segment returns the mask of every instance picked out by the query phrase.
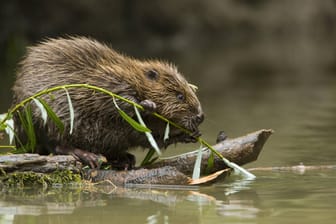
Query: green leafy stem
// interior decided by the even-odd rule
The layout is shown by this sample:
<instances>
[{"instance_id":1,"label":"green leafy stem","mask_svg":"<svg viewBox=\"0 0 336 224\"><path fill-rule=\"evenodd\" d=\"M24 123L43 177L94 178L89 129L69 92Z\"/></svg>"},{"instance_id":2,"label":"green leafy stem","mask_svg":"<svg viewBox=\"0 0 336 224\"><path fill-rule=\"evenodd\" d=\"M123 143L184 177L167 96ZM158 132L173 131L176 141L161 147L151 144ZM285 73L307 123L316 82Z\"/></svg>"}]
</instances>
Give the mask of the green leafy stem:
<instances>
[{"instance_id":1,"label":"green leafy stem","mask_svg":"<svg viewBox=\"0 0 336 224\"><path fill-rule=\"evenodd\" d=\"M0 127L6 126L6 121L10 119L14 113L31 101L37 101L36 98L62 89L66 91L69 104L71 101L67 89L72 88L85 88L90 89L104 93L111 96L114 101L114 103L120 114L132 127L139 131L146 132L147 138L151 137L147 135L150 131L145 125L142 120L137 109L144 110L143 106L140 105L135 102L107 90L103 88L97 86L86 84L68 84L66 85L62 85L43 90L39 92L32 96L25 99L16 105L11 109L9 111L1 122ZM255 176L236 164L231 162L225 158L207 142L201 137L197 137L196 139L201 145L207 148L215 155L222 159L227 166L234 169L238 173L239 173L248 178L255 178ZM129 104L134 106L135 111L140 124L131 118L123 111L119 108L115 101L115 98L123 101ZM192 134L191 131L171 121L158 113L154 112L153 115L158 118L166 122L167 122L167 128L169 131L169 125L179 129L188 134ZM141 165L155 161L155 159L151 159L154 153L154 149L150 149ZM211 169L213 162L214 157L212 155L211 158L208 162L208 169ZM49 107L44 101L40 99L39 102L41 102L44 107ZM157 151L156 147L151 143L156 152L160 155L160 151ZM205 148L200 147L200 151ZM192 175L196 177L200 175ZM199 153L201 157L202 153ZM30 111L27 112L31 113Z\"/></svg>"}]
</instances>

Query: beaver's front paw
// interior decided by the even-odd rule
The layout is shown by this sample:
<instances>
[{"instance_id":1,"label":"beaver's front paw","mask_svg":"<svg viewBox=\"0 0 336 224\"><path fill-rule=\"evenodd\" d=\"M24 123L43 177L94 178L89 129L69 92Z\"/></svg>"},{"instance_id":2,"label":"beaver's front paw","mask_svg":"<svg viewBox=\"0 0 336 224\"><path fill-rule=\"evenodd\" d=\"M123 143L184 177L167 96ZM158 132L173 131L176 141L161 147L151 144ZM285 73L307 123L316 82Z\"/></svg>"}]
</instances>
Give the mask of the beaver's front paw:
<instances>
[{"instance_id":1,"label":"beaver's front paw","mask_svg":"<svg viewBox=\"0 0 336 224\"><path fill-rule=\"evenodd\" d=\"M140 105L144 107L143 108L147 111L151 112L155 112L157 107L155 102L152 101L147 99L148 100L144 100L140 102Z\"/></svg>"},{"instance_id":2,"label":"beaver's front paw","mask_svg":"<svg viewBox=\"0 0 336 224\"><path fill-rule=\"evenodd\" d=\"M92 168L97 168L99 169L102 164L107 162L106 158L102 155L97 154L84 150L77 148L61 146L57 146L55 150L56 154L67 154L71 155L77 160L83 163L84 164L88 165Z\"/></svg>"}]
</instances>

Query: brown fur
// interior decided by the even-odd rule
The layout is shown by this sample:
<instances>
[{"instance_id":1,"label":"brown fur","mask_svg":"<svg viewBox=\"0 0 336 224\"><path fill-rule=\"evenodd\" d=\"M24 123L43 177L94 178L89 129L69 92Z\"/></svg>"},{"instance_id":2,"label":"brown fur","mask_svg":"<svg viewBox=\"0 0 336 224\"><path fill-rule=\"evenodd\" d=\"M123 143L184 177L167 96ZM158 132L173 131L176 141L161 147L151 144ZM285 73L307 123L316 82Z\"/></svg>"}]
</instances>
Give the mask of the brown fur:
<instances>
[{"instance_id":1,"label":"brown fur","mask_svg":"<svg viewBox=\"0 0 336 224\"><path fill-rule=\"evenodd\" d=\"M35 46L29 48L25 58L21 61L17 74L17 78L13 88L15 104L41 90L64 84L86 83L104 88L138 103L146 101L154 102L156 106L155 111L177 123L193 132L198 133L198 125L203 121L203 113L197 96L184 77L177 71L176 67L170 64L155 60L140 61L120 54L109 47L92 39L81 37L72 37L68 38L49 39ZM70 94L75 111L74 132L69 135L69 110L65 91L53 92L54 100L47 96L43 97L65 124L65 130L62 135L50 120L44 127L38 108L33 107L35 128L37 133L38 150L41 154L47 148L59 146L79 148L94 153L101 153L111 159L118 159L119 155L124 153L130 148L139 146L144 147L150 147L144 134L136 131L119 116L110 96L90 90L82 89L69 89ZM151 129L160 147L164 147L163 136L165 124L148 113L143 113L144 120ZM169 144L187 141L188 137L177 130L173 129L170 136ZM118 105L131 116L135 117L133 107L123 101L117 100ZM17 118L15 118L20 136L25 136Z\"/></svg>"}]
</instances>

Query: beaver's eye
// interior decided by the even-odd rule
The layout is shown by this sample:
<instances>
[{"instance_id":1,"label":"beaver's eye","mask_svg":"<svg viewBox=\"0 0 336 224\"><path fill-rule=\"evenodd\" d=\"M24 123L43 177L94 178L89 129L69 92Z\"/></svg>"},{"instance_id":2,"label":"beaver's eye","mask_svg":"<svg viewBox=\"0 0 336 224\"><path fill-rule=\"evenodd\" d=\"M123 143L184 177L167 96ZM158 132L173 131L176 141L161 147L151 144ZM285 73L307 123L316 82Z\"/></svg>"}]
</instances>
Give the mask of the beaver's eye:
<instances>
[{"instance_id":1,"label":"beaver's eye","mask_svg":"<svg viewBox=\"0 0 336 224\"><path fill-rule=\"evenodd\" d=\"M184 94L183 94L179 92L176 94L177 99L181 102L182 102L186 99L185 98Z\"/></svg>"},{"instance_id":2,"label":"beaver's eye","mask_svg":"<svg viewBox=\"0 0 336 224\"><path fill-rule=\"evenodd\" d=\"M146 72L146 76L151 80L157 80L159 76L159 73L155 70L150 70Z\"/></svg>"}]
</instances>

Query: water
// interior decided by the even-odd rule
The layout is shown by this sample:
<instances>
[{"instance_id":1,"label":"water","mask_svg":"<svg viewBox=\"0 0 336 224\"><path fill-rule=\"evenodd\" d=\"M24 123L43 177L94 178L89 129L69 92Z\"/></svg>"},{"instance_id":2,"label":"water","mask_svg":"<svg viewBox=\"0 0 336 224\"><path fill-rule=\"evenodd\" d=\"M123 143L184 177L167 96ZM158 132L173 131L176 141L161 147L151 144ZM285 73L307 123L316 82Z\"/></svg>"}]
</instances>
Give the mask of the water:
<instances>
[{"instance_id":1,"label":"water","mask_svg":"<svg viewBox=\"0 0 336 224\"><path fill-rule=\"evenodd\" d=\"M310 171L252 171L258 178L253 181L243 181L236 177L208 186L196 188L164 189L114 189L110 186L100 187L90 191L70 188L53 188L49 190L37 189L3 189L0 198L0 223L184 223L334 223L336 216L336 169L323 169ZM302 164L316 166L335 163L336 129L336 78L333 71L317 63L309 63L315 60L307 61L307 57L297 57L295 64L291 64L287 53L284 59L278 58L256 61L252 52L247 57L241 48L237 49L234 55L222 48L215 49L210 47L198 56L193 53L177 57L176 61L193 82L199 86L199 93L207 118L201 128L205 139L213 143L219 130L223 130L231 137L239 136L262 128L271 128L276 131L269 139L257 161L245 167L289 166ZM177 154L199 146L193 145L187 147L180 145L168 149L166 155ZM2 97L6 103L11 95L7 91ZM275 53L281 51L282 46L278 47L272 45ZM2 88L9 89L9 83L0 83ZM8 103L0 105L3 112L8 107ZM138 161L143 152L137 151ZM315 55L316 61L323 56ZM257 52L265 50L262 46ZM237 62L238 58L245 59Z\"/></svg>"},{"instance_id":2,"label":"water","mask_svg":"<svg viewBox=\"0 0 336 224\"><path fill-rule=\"evenodd\" d=\"M38 190L17 190L9 189L8 192L2 191L0 206L1 223L144 223L273 223L333 223L336 217L335 210L335 203L336 191L334 186L336 170L331 171L315 171L303 173L277 172L254 172L259 178L255 181L249 182L237 180L228 180L223 183L197 189L182 189L178 190L156 189L115 189L107 187L97 189L97 192L80 191L75 189L53 189L48 191Z\"/></svg>"}]
</instances>

